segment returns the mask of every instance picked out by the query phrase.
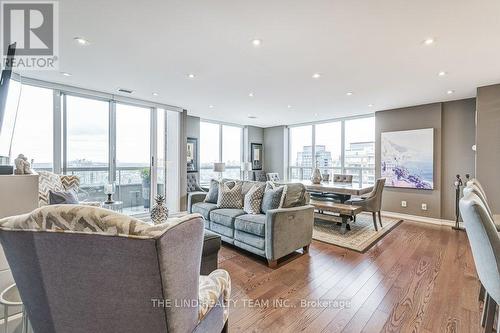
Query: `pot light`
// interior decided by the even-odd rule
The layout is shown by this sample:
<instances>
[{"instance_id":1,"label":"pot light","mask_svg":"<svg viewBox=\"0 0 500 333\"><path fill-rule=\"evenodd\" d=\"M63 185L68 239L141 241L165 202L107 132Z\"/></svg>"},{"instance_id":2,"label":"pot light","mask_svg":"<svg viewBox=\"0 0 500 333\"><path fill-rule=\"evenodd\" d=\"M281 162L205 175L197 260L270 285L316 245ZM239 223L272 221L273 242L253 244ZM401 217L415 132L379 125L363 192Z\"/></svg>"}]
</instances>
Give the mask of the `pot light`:
<instances>
[{"instance_id":1,"label":"pot light","mask_svg":"<svg viewBox=\"0 0 500 333\"><path fill-rule=\"evenodd\" d=\"M90 42L86 39L82 37L75 37L74 40L76 43L82 46L86 46L90 44Z\"/></svg>"},{"instance_id":2,"label":"pot light","mask_svg":"<svg viewBox=\"0 0 500 333\"><path fill-rule=\"evenodd\" d=\"M448 90L447 93L449 95L453 94L455 91L453 90Z\"/></svg>"},{"instance_id":3,"label":"pot light","mask_svg":"<svg viewBox=\"0 0 500 333\"><path fill-rule=\"evenodd\" d=\"M156 97L156 96L160 95L156 92L153 92L152 95Z\"/></svg>"},{"instance_id":4,"label":"pot light","mask_svg":"<svg viewBox=\"0 0 500 333\"><path fill-rule=\"evenodd\" d=\"M214 108L214 105L208 105L209 108L212 109Z\"/></svg>"},{"instance_id":5,"label":"pot light","mask_svg":"<svg viewBox=\"0 0 500 333\"><path fill-rule=\"evenodd\" d=\"M447 75L447 72L443 71L440 71L438 74L438 76L442 77Z\"/></svg>"},{"instance_id":6,"label":"pot light","mask_svg":"<svg viewBox=\"0 0 500 333\"><path fill-rule=\"evenodd\" d=\"M287 105L287 108L290 109L293 107L291 105Z\"/></svg>"},{"instance_id":7,"label":"pot light","mask_svg":"<svg viewBox=\"0 0 500 333\"><path fill-rule=\"evenodd\" d=\"M262 42L262 40L258 39L253 39L252 42L253 46L257 47L261 46Z\"/></svg>"},{"instance_id":8,"label":"pot light","mask_svg":"<svg viewBox=\"0 0 500 333\"><path fill-rule=\"evenodd\" d=\"M352 96L353 94L353 92L350 92L350 91L345 94L348 96Z\"/></svg>"},{"instance_id":9,"label":"pot light","mask_svg":"<svg viewBox=\"0 0 500 333\"><path fill-rule=\"evenodd\" d=\"M428 45L433 45L435 43L435 39L433 38L428 38L424 40L423 43L425 45L430 46Z\"/></svg>"},{"instance_id":10,"label":"pot light","mask_svg":"<svg viewBox=\"0 0 500 333\"><path fill-rule=\"evenodd\" d=\"M318 79L322 76L321 75L320 73L314 73L312 76L313 77L311 78Z\"/></svg>"},{"instance_id":11,"label":"pot light","mask_svg":"<svg viewBox=\"0 0 500 333\"><path fill-rule=\"evenodd\" d=\"M67 77L71 77L73 75L67 72L61 72L62 75Z\"/></svg>"},{"instance_id":12,"label":"pot light","mask_svg":"<svg viewBox=\"0 0 500 333\"><path fill-rule=\"evenodd\" d=\"M188 78L193 79L195 78L195 74L191 73L187 75Z\"/></svg>"},{"instance_id":13,"label":"pot light","mask_svg":"<svg viewBox=\"0 0 500 333\"><path fill-rule=\"evenodd\" d=\"M314 113L314 116L317 117L318 115L318 113Z\"/></svg>"},{"instance_id":14,"label":"pot light","mask_svg":"<svg viewBox=\"0 0 500 333\"><path fill-rule=\"evenodd\" d=\"M254 93L252 92L251 92L247 95L250 97L254 97Z\"/></svg>"},{"instance_id":15,"label":"pot light","mask_svg":"<svg viewBox=\"0 0 500 333\"><path fill-rule=\"evenodd\" d=\"M251 119L256 119L257 117L252 115L248 115L248 118Z\"/></svg>"},{"instance_id":16,"label":"pot light","mask_svg":"<svg viewBox=\"0 0 500 333\"><path fill-rule=\"evenodd\" d=\"M371 108L375 105L373 104L368 104L368 107Z\"/></svg>"}]
</instances>

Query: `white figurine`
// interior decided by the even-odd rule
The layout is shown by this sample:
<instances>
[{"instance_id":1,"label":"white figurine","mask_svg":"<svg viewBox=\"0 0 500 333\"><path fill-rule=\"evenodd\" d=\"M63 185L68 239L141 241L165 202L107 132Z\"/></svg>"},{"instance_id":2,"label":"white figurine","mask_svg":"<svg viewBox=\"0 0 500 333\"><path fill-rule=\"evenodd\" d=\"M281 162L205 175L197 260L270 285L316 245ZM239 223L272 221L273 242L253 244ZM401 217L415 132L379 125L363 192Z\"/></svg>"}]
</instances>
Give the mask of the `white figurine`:
<instances>
[{"instance_id":1,"label":"white figurine","mask_svg":"<svg viewBox=\"0 0 500 333\"><path fill-rule=\"evenodd\" d=\"M17 158L14 161L16 169L15 170L15 174L18 175L28 174L32 174L34 172L31 170L31 166L27 159L23 154L19 154Z\"/></svg>"}]
</instances>

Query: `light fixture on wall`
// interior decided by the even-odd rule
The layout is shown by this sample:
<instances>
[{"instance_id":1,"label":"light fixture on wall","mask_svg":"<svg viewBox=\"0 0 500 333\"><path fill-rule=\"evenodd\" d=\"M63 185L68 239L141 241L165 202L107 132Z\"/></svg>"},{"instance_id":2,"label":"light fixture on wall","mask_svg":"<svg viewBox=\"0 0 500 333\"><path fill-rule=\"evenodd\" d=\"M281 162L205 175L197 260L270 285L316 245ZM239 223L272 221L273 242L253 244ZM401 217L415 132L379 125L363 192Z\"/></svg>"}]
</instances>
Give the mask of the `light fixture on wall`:
<instances>
[{"instance_id":1,"label":"light fixture on wall","mask_svg":"<svg viewBox=\"0 0 500 333\"><path fill-rule=\"evenodd\" d=\"M221 162L215 162L213 167L213 171L218 173L219 175L219 180L222 179L222 173L225 172L225 163Z\"/></svg>"},{"instance_id":2,"label":"light fixture on wall","mask_svg":"<svg viewBox=\"0 0 500 333\"><path fill-rule=\"evenodd\" d=\"M241 168L243 172L244 179L242 180L250 180L249 177L249 172L252 171L252 163L250 162L243 162L241 166Z\"/></svg>"}]
</instances>

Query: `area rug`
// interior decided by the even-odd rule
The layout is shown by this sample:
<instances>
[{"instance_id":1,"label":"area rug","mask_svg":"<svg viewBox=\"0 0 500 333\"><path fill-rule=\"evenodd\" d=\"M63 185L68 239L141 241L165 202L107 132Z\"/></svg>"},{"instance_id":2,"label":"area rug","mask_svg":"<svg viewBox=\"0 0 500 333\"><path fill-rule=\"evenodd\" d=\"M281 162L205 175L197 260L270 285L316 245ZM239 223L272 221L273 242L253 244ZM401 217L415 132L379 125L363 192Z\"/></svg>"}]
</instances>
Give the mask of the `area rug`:
<instances>
[{"instance_id":1,"label":"area rug","mask_svg":"<svg viewBox=\"0 0 500 333\"><path fill-rule=\"evenodd\" d=\"M375 231L371 214L363 213L357 215L356 222L350 222L351 229L344 234L340 234L340 226L333 222L317 218L315 218L313 234L313 239L363 253L367 251L387 234L401 223L404 220L385 217L382 217L382 222L383 226L381 229L377 217L378 231Z\"/></svg>"}]
</instances>

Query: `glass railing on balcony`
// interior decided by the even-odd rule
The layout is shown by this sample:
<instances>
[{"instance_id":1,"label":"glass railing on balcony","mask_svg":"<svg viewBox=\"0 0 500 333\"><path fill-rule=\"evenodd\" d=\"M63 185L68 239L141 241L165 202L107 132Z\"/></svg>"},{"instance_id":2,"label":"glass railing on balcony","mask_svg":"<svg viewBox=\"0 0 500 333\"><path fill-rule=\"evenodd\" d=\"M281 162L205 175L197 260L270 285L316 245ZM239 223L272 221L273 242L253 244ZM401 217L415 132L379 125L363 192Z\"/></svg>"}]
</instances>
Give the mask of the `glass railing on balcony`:
<instances>
[{"instance_id":1,"label":"glass railing on balcony","mask_svg":"<svg viewBox=\"0 0 500 333\"><path fill-rule=\"evenodd\" d=\"M321 174L327 173L331 176L329 177L332 178L333 174L348 174L353 175L353 183L357 183L361 185L373 185L375 182L375 171L373 168L355 167L346 167L342 173L342 168L335 168L320 168ZM312 172L312 167L289 167L289 180L310 180Z\"/></svg>"},{"instance_id":2,"label":"glass railing on balcony","mask_svg":"<svg viewBox=\"0 0 500 333\"><path fill-rule=\"evenodd\" d=\"M204 186L208 186L210 184L210 180L213 179L218 179L220 175L216 172L214 172L212 167L206 168L208 167L201 167L200 170L200 185ZM232 179L241 179L241 168L238 166L226 166L225 171L222 175L223 178Z\"/></svg>"}]
</instances>

